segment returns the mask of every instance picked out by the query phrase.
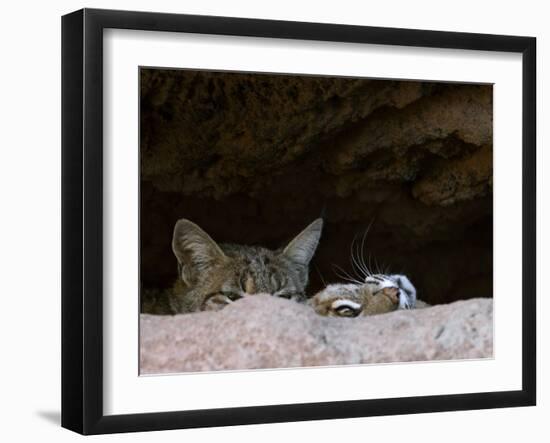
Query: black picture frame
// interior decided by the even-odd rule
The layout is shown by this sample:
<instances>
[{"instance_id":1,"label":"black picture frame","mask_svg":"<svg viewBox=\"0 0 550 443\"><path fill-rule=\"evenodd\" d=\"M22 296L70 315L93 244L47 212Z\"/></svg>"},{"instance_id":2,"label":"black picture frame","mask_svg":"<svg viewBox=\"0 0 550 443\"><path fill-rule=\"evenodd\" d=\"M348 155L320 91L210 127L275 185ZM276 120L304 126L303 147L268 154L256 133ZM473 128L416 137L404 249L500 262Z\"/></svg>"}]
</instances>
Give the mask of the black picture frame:
<instances>
[{"instance_id":1,"label":"black picture frame","mask_svg":"<svg viewBox=\"0 0 550 443\"><path fill-rule=\"evenodd\" d=\"M62 426L83 434L94 434L341 418L524 406L536 405L536 91L536 38L525 37L401 29L158 13L83 9L64 16L62 20ZM522 390L511 391L315 403L119 415L103 415L102 273L103 261L102 159L103 30L108 28L326 41L522 53L523 75L522 96L523 203Z\"/></svg>"}]
</instances>

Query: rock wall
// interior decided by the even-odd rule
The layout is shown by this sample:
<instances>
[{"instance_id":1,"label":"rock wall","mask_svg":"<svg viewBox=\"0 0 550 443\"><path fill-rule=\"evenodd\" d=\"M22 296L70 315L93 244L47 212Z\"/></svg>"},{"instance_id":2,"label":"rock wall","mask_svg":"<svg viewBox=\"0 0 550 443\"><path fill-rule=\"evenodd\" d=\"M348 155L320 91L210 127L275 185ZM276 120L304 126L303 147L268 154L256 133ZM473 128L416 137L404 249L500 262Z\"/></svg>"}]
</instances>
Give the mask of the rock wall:
<instances>
[{"instance_id":1,"label":"rock wall","mask_svg":"<svg viewBox=\"0 0 550 443\"><path fill-rule=\"evenodd\" d=\"M388 314L350 319L321 317L308 306L266 295L257 295L242 299L220 311L168 316L141 315L140 336L140 373L147 374L224 370L299 367L356 364L482 358L493 357L493 304L491 299L476 299L410 311L396 311Z\"/></svg>"},{"instance_id":2,"label":"rock wall","mask_svg":"<svg viewBox=\"0 0 550 443\"><path fill-rule=\"evenodd\" d=\"M141 69L141 274L143 286L154 288L169 286L177 272L169 243L175 221L183 216L196 222L219 241L278 247L323 212L326 224L311 276L311 293L326 283L341 280L333 270L336 264L351 274L350 245L371 226L365 242L364 255L371 267L409 273L422 298L432 304L492 294L492 86L362 79Z\"/></svg>"}]
</instances>

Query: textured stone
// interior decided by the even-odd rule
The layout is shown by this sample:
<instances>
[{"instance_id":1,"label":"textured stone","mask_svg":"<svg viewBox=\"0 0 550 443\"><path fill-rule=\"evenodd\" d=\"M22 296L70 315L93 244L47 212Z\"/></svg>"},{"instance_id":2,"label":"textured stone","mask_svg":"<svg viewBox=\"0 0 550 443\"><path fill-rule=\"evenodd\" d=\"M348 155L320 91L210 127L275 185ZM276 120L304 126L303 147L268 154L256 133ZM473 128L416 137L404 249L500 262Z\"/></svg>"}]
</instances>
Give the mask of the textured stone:
<instances>
[{"instance_id":1,"label":"textured stone","mask_svg":"<svg viewBox=\"0 0 550 443\"><path fill-rule=\"evenodd\" d=\"M319 158L318 168L338 183L338 194L348 194L376 181L409 182L425 170L431 170L429 159L459 157L492 143L492 88L488 86L462 85L446 85L424 82L394 81L274 75L251 75L232 73L142 70L142 102L141 135L142 179L153 183L157 189L190 195L199 192L205 196L220 197L242 192L254 195L276 182L272 179L313 155ZM351 170L355 179L342 182L336 178Z\"/></svg>"},{"instance_id":2,"label":"textured stone","mask_svg":"<svg viewBox=\"0 0 550 443\"><path fill-rule=\"evenodd\" d=\"M140 367L143 374L198 371L319 366L328 365L377 363L477 358L491 358L493 351L492 299L475 299L409 311L398 311L387 314L349 319L321 317L307 306L265 295L258 295L242 299L220 311L172 316L154 316L142 314L140 328Z\"/></svg>"}]
</instances>

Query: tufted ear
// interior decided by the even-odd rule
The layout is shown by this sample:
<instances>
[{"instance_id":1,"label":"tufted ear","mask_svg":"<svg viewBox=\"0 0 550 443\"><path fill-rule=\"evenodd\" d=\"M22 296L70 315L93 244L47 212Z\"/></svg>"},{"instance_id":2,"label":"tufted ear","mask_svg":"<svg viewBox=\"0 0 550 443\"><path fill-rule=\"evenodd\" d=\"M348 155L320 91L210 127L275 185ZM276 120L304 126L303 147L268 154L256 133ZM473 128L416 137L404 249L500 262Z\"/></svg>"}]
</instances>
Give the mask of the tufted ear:
<instances>
[{"instance_id":1,"label":"tufted ear","mask_svg":"<svg viewBox=\"0 0 550 443\"><path fill-rule=\"evenodd\" d=\"M202 272L211 266L224 260L226 256L214 240L198 226L192 222L186 219L179 219L174 228L172 243L172 249L178 261L181 277L185 283L189 285L196 281L197 276Z\"/></svg>"},{"instance_id":2,"label":"tufted ear","mask_svg":"<svg viewBox=\"0 0 550 443\"><path fill-rule=\"evenodd\" d=\"M323 225L323 220L320 218L314 221L292 240L283 250L283 254L295 262L302 265L307 266L311 260L315 252L319 242Z\"/></svg>"}]
</instances>

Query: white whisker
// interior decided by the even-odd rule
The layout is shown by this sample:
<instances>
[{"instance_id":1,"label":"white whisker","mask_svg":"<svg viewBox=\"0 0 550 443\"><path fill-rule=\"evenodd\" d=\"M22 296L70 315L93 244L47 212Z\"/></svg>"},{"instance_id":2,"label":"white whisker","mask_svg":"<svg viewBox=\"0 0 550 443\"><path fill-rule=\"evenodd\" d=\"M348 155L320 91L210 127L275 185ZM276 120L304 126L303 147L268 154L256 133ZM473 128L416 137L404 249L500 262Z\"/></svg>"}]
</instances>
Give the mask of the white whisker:
<instances>
[{"instance_id":1,"label":"white whisker","mask_svg":"<svg viewBox=\"0 0 550 443\"><path fill-rule=\"evenodd\" d=\"M366 237L371 227L374 220L374 218L373 218L367 227L363 235L362 241L361 243L360 256L361 262L366 272L365 273L365 278L370 276L372 275L370 271L369 267L366 266L364 259L364 245Z\"/></svg>"},{"instance_id":2,"label":"white whisker","mask_svg":"<svg viewBox=\"0 0 550 443\"><path fill-rule=\"evenodd\" d=\"M372 267L372 256L369 252L368 261L368 266L369 264L368 268L370 269L374 269ZM372 276L372 271L371 274Z\"/></svg>"},{"instance_id":3,"label":"white whisker","mask_svg":"<svg viewBox=\"0 0 550 443\"><path fill-rule=\"evenodd\" d=\"M349 282L355 284L361 284L361 283L353 279L348 278L342 275L337 272L334 273L341 279Z\"/></svg>"},{"instance_id":4,"label":"white whisker","mask_svg":"<svg viewBox=\"0 0 550 443\"><path fill-rule=\"evenodd\" d=\"M360 278L361 278L355 267L355 253L354 255L355 250L353 247L355 244L355 240L357 239L357 235L356 234L353 238L349 247L349 252L350 258L349 260L351 264L351 268L354 273Z\"/></svg>"},{"instance_id":5,"label":"white whisker","mask_svg":"<svg viewBox=\"0 0 550 443\"><path fill-rule=\"evenodd\" d=\"M365 268L362 263L360 248L359 244L357 244L357 250L354 249L353 253L356 264L360 271L361 275L361 279L363 280L368 276L368 272Z\"/></svg>"},{"instance_id":6,"label":"white whisker","mask_svg":"<svg viewBox=\"0 0 550 443\"><path fill-rule=\"evenodd\" d=\"M358 259L355 254L355 242L357 237L354 237L354 241L352 243L352 255L353 261L355 264L356 269L356 273L360 281L364 279L364 272L361 267Z\"/></svg>"},{"instance_id":7,"label":"white whisker","mask_svg":"<svg viewBox=\"0 0 550 443\"><path fill-rule=\"evenodd\" d=\"M328 286L327 285L326 282L321 273L319 269L316 264L313 264L322 282L324 287Z\"/></svg>"},{"instance_id":8,"label":"white whisker","mask_svg":"<svg viewBox=\"0 0 550 443\"><path fill-rule=\"evenodd\" d=\"M351 255L351 259L350 259L352 266L353 270L360 280L362 280L365 278L364 271L361 267L359 260L355 255L355 242L357 238L357 236L355 236L352 242L350 249Z\"/></svg>"},{"instance_id":9,"label":"white whisker","mask_svg":"<svg viewBox=\"0 0 550 443\"><path fill-rule=\"evenodd\" d=\"M343 275L342 275L335 271L336 274L341 278L350 282L358 284L362 284L364 282L359 281L351 276L350 274L339 266L334 264L332 264L332 266L338 269Z\"/></svg>"}]
</instances>

